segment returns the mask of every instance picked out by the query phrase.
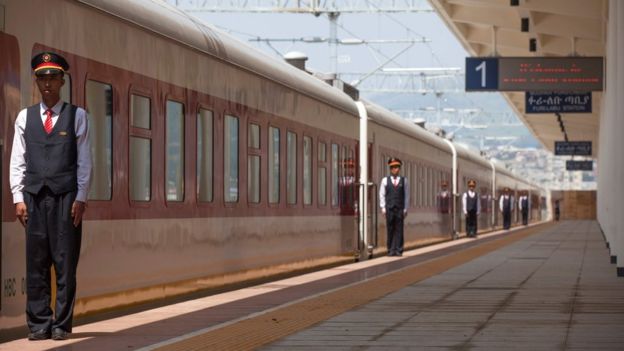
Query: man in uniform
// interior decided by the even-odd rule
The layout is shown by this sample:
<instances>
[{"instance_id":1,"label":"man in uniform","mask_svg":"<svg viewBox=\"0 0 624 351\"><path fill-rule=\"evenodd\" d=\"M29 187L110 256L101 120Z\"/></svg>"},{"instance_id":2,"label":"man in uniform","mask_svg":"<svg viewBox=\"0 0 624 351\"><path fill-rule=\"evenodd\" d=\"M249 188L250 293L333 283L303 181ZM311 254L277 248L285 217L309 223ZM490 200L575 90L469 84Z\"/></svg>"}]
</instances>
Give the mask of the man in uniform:
<instances>
[{"instance_id":1,"label":"man in uniform","mask_svg":"<svg viewBox=\"0 0 624 351\"><path fill-rule=\"evenodd\" d=\"M403 231L404 223L404 219L407 215L409 200L409 191L408 182L406 178L399 175L402 164L401 160L396 158L392 158L387 162L390 169L390 176L382 178L379 193L380 205L382 213L386 216L387 232L387 244L388 256L402 256L404 241Z\"/></svg>"},{"instance_id":2,"label":"man in uniform","mask_svg":"<svg viewBox=\"0 0 624 351\"><path fill-rule=\"evenodd\" d=\"M439 213L445 214L449 214L451 209L451 198L450 193L448 190L448 183L445 179L441 183L441 189L439 193L438 192L437 200Z\"/></svg>"},{"instance_id":3,"label":"man in uniform","mask_svg":"<svg viewBox=\"0 0 624 351\"><path fill-rule=\"evenodd\" d=\"M511 220L511 216L513 209L513 200L510 194L509 195L510 190L507 186L503 190L503 194L500 198L499 203L499 208L502 214L503 218L503 230L510 230Z\"/></svg>"},{"instance_id":4,"label":"man in uniform","mask_svg":"<svg viewBox=\"0 0 624 351\"><path fill-rule=\"evenodd\" d=\"M528 225L529 205L529 201L527 192L523 192L518 201L519 210L521 211L522 217L522 221L523 225Z\"/></svg>"},{"instance_id":5,"label":"man in uniform","mask_svg":"<svg viewBox=\"0 0 624 351\"><path fill-rule=\"evenodd\" d=\"M463 208L463 212L466 218L466 224L467 236L475 238L477 235L477 218L480 213L481 208L480 199L479 195L475 191L476 186L476 182L474 179L470 179L467 184L468 186L468 191L463 194L462 199Z\"/></svg>"},{"instance_id":6,"label":"man in uniform","mask_svg":"<svg viewBox=\"0 0 624 351\"><path fill-rule=\"evenodd\" d=\"M91 160L88 136L88 123L85 110L60 100L60 91L65 82L64 73L70 68L65 59L56 53L44 52L33 57L31 64L42 101L21 111L17 116L10 165L10 183L16 210L16 217L26 229L26 264L27 323L30 330L28 340L41 340L45 339L64 340L72 330L72 323L76 289L76 272L81 242L81 225L86 203L91 173ZM54 316L50 305L52 264L56 275L56 296Z\"/></svg>"}]
</instances>

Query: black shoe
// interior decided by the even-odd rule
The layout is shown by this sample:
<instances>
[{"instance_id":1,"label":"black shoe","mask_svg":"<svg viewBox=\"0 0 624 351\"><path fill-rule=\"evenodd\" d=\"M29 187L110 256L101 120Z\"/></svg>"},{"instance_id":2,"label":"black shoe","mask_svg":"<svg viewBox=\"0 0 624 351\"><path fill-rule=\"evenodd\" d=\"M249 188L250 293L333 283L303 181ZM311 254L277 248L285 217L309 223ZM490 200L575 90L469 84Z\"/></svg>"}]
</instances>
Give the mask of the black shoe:
<instances>
[{"instance_id":1,"label":"black shoe","mask_svg":"<svg viewBox=\"0 0 624 351\"><path fill-rule=\"evenodd\" d=\"M34 341L39 340L45 340L50 338L50 333L46 330L38 330L28 334L28 340Z\"/></svg>"},{"instance_id":2,"label":"black shoe","mask_svg":"<svg viewBox=\"0 0 624 351\"><path fill-rule=\"evenodd\" d=\"M51 338L54 340L66 340L68 337L69 333L64 330L60 328L54 328L52 332L52 334Z\"/></svg>"}]
</instances>

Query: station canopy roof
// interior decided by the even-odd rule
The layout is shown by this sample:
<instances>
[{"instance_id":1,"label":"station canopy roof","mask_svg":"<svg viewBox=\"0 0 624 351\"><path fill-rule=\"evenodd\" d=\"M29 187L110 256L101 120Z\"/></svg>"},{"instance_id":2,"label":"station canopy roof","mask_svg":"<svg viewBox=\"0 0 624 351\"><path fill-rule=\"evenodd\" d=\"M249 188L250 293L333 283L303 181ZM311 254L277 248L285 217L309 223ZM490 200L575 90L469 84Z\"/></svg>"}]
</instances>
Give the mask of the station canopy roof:
<instances>
[{"instance_id":1,"label":"station canopy roof","mask_svg":"<svg viewBox=\"0 0 624 351\"><path fill-rule=\"evenodd\" d=\"M492 0L428 0L471 56L478 57L497 56L501 57L548 56L605 56L607 0L601 0ZM536 138L549 150L553 151L555 141L561 141L565 138L555 114L525 114L525 92L502 92L504 96ZM599 122L602 92L593 92L592 113L561 114L569 141L592 141L594 158L597 154ZM522 18L529 18L528 31L522 31ZM536 39L536 51L531 52L529 43L532 38Z\"/></svg>"}]
</instances>

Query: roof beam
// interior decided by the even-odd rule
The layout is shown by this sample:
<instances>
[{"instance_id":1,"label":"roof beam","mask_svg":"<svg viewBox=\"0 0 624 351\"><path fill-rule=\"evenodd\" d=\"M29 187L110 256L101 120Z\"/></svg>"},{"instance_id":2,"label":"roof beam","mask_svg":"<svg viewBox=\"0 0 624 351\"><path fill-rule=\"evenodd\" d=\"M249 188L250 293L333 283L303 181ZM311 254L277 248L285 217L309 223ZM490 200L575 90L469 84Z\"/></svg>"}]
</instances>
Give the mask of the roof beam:
<instances>
[{"instance_id":1,"label":"roof beam","mask_svg":"<svg viewBox=\"0 0 624 351\"><path fill-rule=\"evenodd\" d=\"M483 11L483 9L451 4L448 4L448 12L451 19L456 22L476 24L479 25L488 24L500 28L506 28L516 30L520 27L520 19L517 15L516 11L512 8L493 8Z\"/></svg>"},{"instance_id":2,"label":"roof beam","mask_svg":"<svg viewBox=\"0 0 624 351\"><path fill-rule=\"evenodd\" d=\"M602 33L602 25L600 21L590 19L570 17L566 16L549 14L545 13L533 12L532 15L533 22L531 26L531 32L540 33L570 38L572 37L589 39L601 41L603 36Z\"/></svg>"}]
</instances>

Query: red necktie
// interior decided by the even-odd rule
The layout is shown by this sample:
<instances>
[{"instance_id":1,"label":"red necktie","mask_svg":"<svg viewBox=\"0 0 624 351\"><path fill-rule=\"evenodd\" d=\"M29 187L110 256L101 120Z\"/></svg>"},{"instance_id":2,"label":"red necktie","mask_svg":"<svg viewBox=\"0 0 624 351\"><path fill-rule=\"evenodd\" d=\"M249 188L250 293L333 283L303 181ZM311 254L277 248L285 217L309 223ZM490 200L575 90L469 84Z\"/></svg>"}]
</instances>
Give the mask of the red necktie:
<instances>
[{"instance_id":1,"label":"red necktie","mask_svg":"<svg viewBox=\"0 0 624 351\"><path fill-rule=\"evenodd\" d=\"M44 128L47 134L50 134L52 130L53 127L52 118L53 111L51 109L47 109L45 112L47 117L44 124Z\"/></svg>"}]
</instances>

